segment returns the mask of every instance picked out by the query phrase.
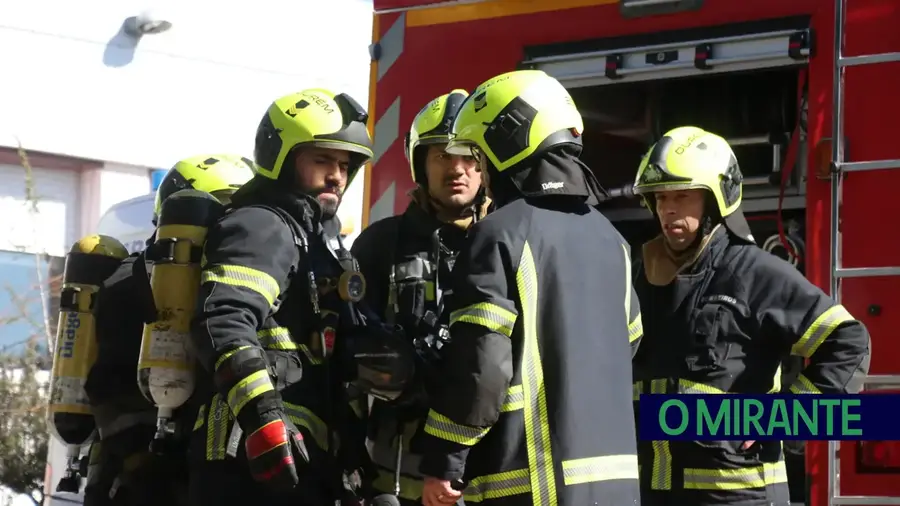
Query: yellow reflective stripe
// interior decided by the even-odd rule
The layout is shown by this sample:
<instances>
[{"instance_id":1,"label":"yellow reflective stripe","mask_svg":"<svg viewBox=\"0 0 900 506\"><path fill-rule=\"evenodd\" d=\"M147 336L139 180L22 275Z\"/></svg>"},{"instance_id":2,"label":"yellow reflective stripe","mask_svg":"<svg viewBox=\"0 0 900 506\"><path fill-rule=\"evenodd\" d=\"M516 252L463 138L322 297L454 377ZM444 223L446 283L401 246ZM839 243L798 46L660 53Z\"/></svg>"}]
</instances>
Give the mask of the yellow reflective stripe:
<instances>
[{"instance_id":1,"label":"yellow reflective stripe","mask_svg":"<svg viewBox=\"0 0 900 506\"><path fill-rule=\"evenodd\" d=\"M276 350L297 350L298 346L293 340L288 329L281 327L275 327L261 330L257 332L257 337L264 348Z\"/></svg>"},{"instance_id":2,"label":"yellow reflective stripe","mask_svg":"<svg viewBox=\"0 0 900 506\"><path fill-rule=\"evenodd\" d=\"M638 381L633 383L633 401L639 401L640 396L643 392L643 381Z\"/></svg>"},{"instance_id":3,"label":"yellow reflective stripe","mask_svg":"<svg viewBox=\"0 0 900 506\"><path fill-rule=\"evenodd\" d=\"M521 469L476 477L470 480L463 493L464 502L481 502L487 500L526 494L532 491L529 469Z\"/></svg>"},{"instance_id":4,"label":"yellow reflective stripe","mask_svg":"<svg viewBox=\"0 0 900 506\"><path fill-rule=\"evenodd\" d=\"M654 490L672 490L672 456L670 446L668 441L651 441L651 445L653 453L653 457L650 488ZM667 379L651 379L651 394L662 394L666 393Z\"/></svg>"},{"instance_id":5,"label":"yellow reflective stripe","mask_svg":"<svg viewBox=\"0 0 900 506\"><path fill-rule=\"evenodd\" d=\"M623 251L625 263L625 305L626 321L629 321L628 325L629 343L632 343L643 336L643 328L640 310L635 316L633 320L631 314L632 310L631 303L632 288L631 277L631 261L626 247L623 243L621 246Z\"/></svg>"},{"instance_id":6,"label":"yellow reflective stripe","mask_svg":"<svg viewBox=\"0 0 900 506\"><path fill-rule=\"evenodd\" d=\"M628 324L629 343L631 343L643 336L643 329L641 316L640 311L633 321Z\"/></svg>"},{"instance_id":7,"label":"yellow reflective stripe","mask_svg":"<svg viewBox=\"0 0 900 506\"><path fill-rule=\"evenodd\" d=\"M770 389L768 393L779 393L781 389L782 366L779 365L773 377L773 385L771 389Z\"/></svg>"},{"instance_id":8,"label":"yellow reflective stripe","mask_svg":"<svg viewBox=\"0 0 900 506\"><path fill-rule=\"evenodd\" d=\"M624 300L625 307L626 321L631 321L631 294L632 290L631 279L631 263L626 246L622 243L621 247L625 258L625 302Z\"/></svg>"},{"instance_id":9,"label":"yellow reflective stripe","mask_svg":"<svg viewBox=\"0 0 900 506\"><path fill-rule=\"evenodd\" d=\"M435 285L433 281L425 281L425 299L428 301L432 301L436 300L436 292Z\"/></svg>"},{"instance_id":10,"label":"yellow reflective stripe","mask_svg":"<svg viewBox=\"0 0 900 506\"><path fill-rule=\"evenodd\" d=\"M811 357L822 343L840 324L854 320L853 316L841 305L835 305L820 315L806 330L798 341L793 346L791 352L794 355L806 358Z\"/></svg>"},{"instance_id":11,"label":"yellow reflective stripe","mask_svg":"<svg viewBox=\"0 0 900 506\"><path fill-rule=\"evenodd\" d=\"M471 427L455 423L445 416L433 410L429 410L424 429L427 434L449 441L468 446L472 446L478 442L489 432L490 428L481 428Z\"/></svg>"},{"instance_id":12,"label":"yellow reflective stripe","mask_svg":"<svg viewBox=\"0 0 900 506\"><path fill-rule=\"evenodd\" d=\"M761 488L778 483L787 483L787 475L785 463L782 461L777 463L768 463L758 466L739 469L697 469L685 468L684 473L684 488L698 490L735 490Z\"/></svg>"},{"instance_id":13,"label":"yellow reflective stripe","mask_svg":"<svg viewBox=\"0 0 900 506\"><path fill-rule=\"evenodd\" d=\"M521 304L524 337L523 341L522 372L524 392L524 412L525 430L533 506L554 506L558 503L551 445L547 404L543 373L539 350L538 322L539 292L537 272L530 246L526 240L524 245L516 275L516 282Z\"/></svg>"},{"instance_id":14,"label":"yellow reflective stripe","mask_svg":"<svg viewBox=\"0 0 900 506\"><path fill-rule=\"evenodd\" d=\"M524 407L524 392L523 385L516 385L514 386L510 386L507 392L505 400L501 408L501 412L510 412L523 409Z\"/></svg>"},{"instance_id":15,"label":"yellow reflective stripe","mask_svg":"<svg viewBox=\"0 0 900 506\"><path fill-rule=\"evenodd\" d=\"M822 392L807 378L801 373L789 387L790 392L796 394L821 394Z\"/></svg>"},{"instance_id":16,"label":"yellow reflective stripe","mask_svg":"<svg viewBox=\"0 0 900 506\"><path fill-rule=\"evenodd\" d=\"M672 486L672 456L670 447L668 441L652 441L651 445L653 452L653 464L651 478L651 489L656 490L671 490Z\"/></svg>"},{"instance_id":17,"label":"yellow reflective stripe","mask_svg":"<svg viewBox=\"0 0 900 506\"><path fill-rule=\"evenodd\" d=\"M636 454L625 454L584 458L565 461L562 462L564 484L567 486L580 484L613 480L622 480L626 479L639 480L638 459Z\"/></svg>"},{"instance_id":18,"label":"yellow reflective stripe","mask_svg":"<svg viewBox=\"0 0 900 506\"><path fill-rule=\"evenodd\" d=\"M659 378L657 379L653 379L649 382L651 386L650 391L651 394L665 394L666 392L667 380L663 378Z\"/></svg>"},{"instance_id":19,"label":"yellow reflective stripe","mask_svg":"<svg viewBox=\"0 0 900 506\"><path fill-rule=\"evenodd\" d=\"M251 346L246 345L240 346L234 349L227 351L221 355L217 360L214 365L214 370L218 370L218 369L228 358L232 356L239 351L246 349L251 348Z\"/></svg>"},{"instance_id":20,"label":"yellow reflective stripe","mask_svg":"<svg viewBox=\"0 0 900 506\"><path fill-rule=\"evenodd\" d=\"M271 381L267 370L260 370L251 374L239 381L232 387L228 393L227 400L228 405L231 406L232 411L236 416L246 404L256 397L264 393L275 390Z\"/></svg>"},{"instance_id":21,"label":"yellow reflective stripe","mask_svg":"<svg viewBox=\"0 0 900 506\"><path fill-rule=\"evenodd\" d=\"M259 270L247 267L235 265L216 265L203 270L201 276L201 284L209 282L216 282L228 285L250 289L258 293L272 306L280 293L278 282L271 276Z\"/></svg>"},{"instance_id":22,"label":"yellow reflective stripe","mask_svg":"<svg viewBox=\"0 0 900 506\"><path fill-rule=\"evenodd\" d=\"M192 430L195 431L201 428L205 422L206 410L206 405L201 405L198 411L198 415Z\"/></svg>"},{"instance_id":23,"label":"yellow reflective stripe","mask_svg":"<svg viewBox=\"0 0 900 506\"><path fill-rule=\"evenodd\" d=\"M285 412L293 423L299 426L307 429L317 446L322 450L327 451L329 447L328 436L328 428L323 420L306 407L285 402L284 405Z\"/></svg>"},{"instance_id":24,"label":"yellow reflective stripe","mask_svg":"<svg viewBox=\"0 0 900 506\"><path fill-rule=\"evenodd\" d=\"M678 380L678 389L679 393L684 394L725 394L729 393L720 389L704 384L682 379Z\"/></svg>"},{"instance_id":25,"label":"yellow reflective stripe","mask_svg":"<svg viewBox=\"0 0 900 506\"><path fill-rule=\"evenodd\" d=\"M229 422L232 418L227 403L223 401L221 395L217 394L211 400L208 412L207 425L206 459L211 461L214 460L224 460L226 453L227 436L229 427Z\"/></svg>"},{"instance_id":26,"label":"yellow reflective stripe","mask_svg":"<svg viewBox=\"0 0 900 506\"><path fill-rule=\"evenodd\" d=\"M494 304L487 302L480 302L452 312L450 316L450 325L460 322L470 323L482 326L494 332L500 333L508 337L512 334L512 330L516 320L516 314L506 309Z\"/></svg>"}]
</instances>

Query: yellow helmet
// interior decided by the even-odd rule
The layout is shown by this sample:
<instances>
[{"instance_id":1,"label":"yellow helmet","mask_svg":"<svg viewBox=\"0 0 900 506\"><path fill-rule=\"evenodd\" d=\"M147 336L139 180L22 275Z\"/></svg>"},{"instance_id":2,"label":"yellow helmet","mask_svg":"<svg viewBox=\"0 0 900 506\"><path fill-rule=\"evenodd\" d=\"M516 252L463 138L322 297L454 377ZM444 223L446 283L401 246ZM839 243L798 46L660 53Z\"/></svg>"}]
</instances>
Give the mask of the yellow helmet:
<instances>
[{"instance_id":1,"label":"yellow helmet","mask_svg":"<svg viewBox=\"0 0 900 506\"><path fill-rule=\"evenodd\" d=\"M298 146L305 145L348 151L351 155L351 165L348 176L350 180L360 167L373 157L372 144L367 128L368 113L348 94L336 94L328 90L317 88L305 90L282 97L272 102L257 129L254 155L259 175L274 180L278 179L288 154Z\"/></svg>"},{"instance_id":2,"label":"yellow helmet","mask_svg":"<svg viewBox=\"0 0 900 506\"><path fill-rule=\"evenodd\" d=\"M480 151L499 173L535 155L562 144L572 144L580 147L583 122L571 96L562 84L542 71L534 70L519 70L499 75L479 85L465 101L454 123L452 133L453 137L446 151L456 154L476 154Z\"/></svg>"},{"instance_id":3,"label":"yellow helmet","mask_svg":"<svg viewBox=\"0 0 900 506\"><path fill-rule=\"evenodd\" d=\"M470 95L463 89L454 89L448 94L443 95L434 99L421 109L414 119L411 127L405 138L405 154L410 165L412 178L417 184L425 184L425 175L424 166L421 155L417 155L417 147L448 142L452 139L451 130L456 116L465 100Z\"/></svg>"},{"instance_id":4,"label":"yellow helmet","mask_svg":"<svg viewBox=\"0 0 900 506\"><path fill-rule=\"evenodd\" d=\"M650 209L655 212L655 205L652 198L652 192L696 188L709 190L714 196L720 215L724 218L738 210L742 199L742 177L737 160L728 142L722 137L694 126L684 126L666 132L662 138L653 145L643 158L639 167L634 186L634 194L643 196L645 202Z\"/></svg>"},{"instance_id":5,"label":"yellow helmet","mask_svg":"<svg viewBox=\"0 0 900 506\"><path fill-rule=\"evenodd\" d=\"M251 179L256 171L255 166L251 160L237 155L227 154L217 154L215 155L200 155L184 159L178 162L168 172L161 182L157 190L154 206L154 224L161 209L162 202L172 194L183 189L194 189L215 195L224 192L231 194Z\"/></svg>"}]
</instances>

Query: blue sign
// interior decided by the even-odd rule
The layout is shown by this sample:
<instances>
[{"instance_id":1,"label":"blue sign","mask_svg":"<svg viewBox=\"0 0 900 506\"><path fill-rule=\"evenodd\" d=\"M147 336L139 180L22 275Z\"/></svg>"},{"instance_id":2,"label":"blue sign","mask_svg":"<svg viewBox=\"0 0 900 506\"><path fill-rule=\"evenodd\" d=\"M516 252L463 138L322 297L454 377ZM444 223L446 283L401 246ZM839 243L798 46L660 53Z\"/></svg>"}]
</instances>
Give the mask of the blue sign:
<instances>
[{"instance_id":1,"label":"blue sign","mask_svg":"<svg viewBox=\"0 0 900 506\"><path fill-rule=\"evenodd\" d=\"M160 185L168 170L164 169L156 169L150 171L151 187L150 191L155 192Z\"/></svg>"}]
</instances>

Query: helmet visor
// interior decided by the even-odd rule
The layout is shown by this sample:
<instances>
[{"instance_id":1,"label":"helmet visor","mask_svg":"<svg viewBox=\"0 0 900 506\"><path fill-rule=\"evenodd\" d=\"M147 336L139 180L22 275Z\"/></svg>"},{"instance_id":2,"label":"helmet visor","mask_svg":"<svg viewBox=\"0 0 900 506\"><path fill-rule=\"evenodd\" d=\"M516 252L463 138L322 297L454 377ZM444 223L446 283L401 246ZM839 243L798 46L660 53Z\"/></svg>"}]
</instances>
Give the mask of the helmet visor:
<instances>
[{"instance_id":1,"label":"helmet visor","mask_svg":"<svg viewBox=\"0 0 900 506\"><path fill-rule=\"evenodd\" d=\"M463 156L472 156L480 160L480 149L476 143L471 141L465 140L454 139L449 141L445 150L449 154Z\"/></svg>"}]
</instances>

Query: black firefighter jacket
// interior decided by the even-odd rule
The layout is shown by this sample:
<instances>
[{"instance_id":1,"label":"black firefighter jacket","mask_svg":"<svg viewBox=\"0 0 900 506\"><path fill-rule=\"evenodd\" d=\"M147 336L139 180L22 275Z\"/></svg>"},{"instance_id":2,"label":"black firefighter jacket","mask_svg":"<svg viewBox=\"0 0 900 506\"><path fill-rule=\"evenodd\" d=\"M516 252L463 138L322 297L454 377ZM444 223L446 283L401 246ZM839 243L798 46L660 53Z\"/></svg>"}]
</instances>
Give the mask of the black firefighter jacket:
<instances>
[{"instance_id":1,"label":"black firefighter jacket","mask_svg":"<svg viewBox=\"0 0 900 506\"><path fill-rule=\"evenodd\" d=\"M314 200L277 191L263 191L253 187L251 181L232 197L233 209L210 227L204 250L200 288L192 333L197 356L205 372L205 384L198 388L198 395L205 388L209 393L203 401L195 426L195 460L219 461L233 457L245 459L242 434L234 429L234 414L253 397L274 389L279 392L284 411L304 435L312 464L299 470L319 489L323 473L334 474L335 433L363 423L353 418L364 416L360 406L354 406L352 414L333 369L326 367L318 333L323 332L331 339L346 316L346 305L341 302L335 288L337 279L343 271L333 247L340 226L333 222L320 223L320 209ZM229 391L214 392L211 376L220 357L241 347L250 347L264 351L270 374L250 382L239 382ZM288 224L281 216L263 206L276 207L286 212L306 230L309 252L302 253ZM340 448L349 452L341 457L345 466L353 466L351 452L364 446L363 431L356 442L345 435ZM314 314L310 301L309 268L313 270L317 280L321 315Z\"/></svg>"},{"instance_id":2,"label":"black firefighter jacket","mask_svg":"<svg viewBox=\"0 0 900 506\"><path fill-rule=\"evenodd\" d=\"M458 223L445 223L438 220L426 206L414 199L403 214L379 220L366 228L353 243L352 251L367 282L366 301L381 320L387 321L388 313L394 313L394 322L404 328L410 340L418 337L421 315L426 310L438 311L438 296L447 299L452 265L465 239L467 226L472 220L462 220ZM368 438L372 441L370 454L379 472L373 484L377 492L390 493L394 491L394 473L396 466L397 437L402 433L404 454L401 462L400 499L417 502L421 497L422 481L418 469L420 461L416 447L428 408L418 405L397 407L375 400L369 415ZM396 287L395 296L390 295L390 278L393 269ZM438 265L434 265L437 233L442 247L437 257ZM440 315L440 322L445 325L449 323L449 313L445 311Z\"/></svg>"},{"instance_id":3,"label":"black firefighter jacket","mask_svg":"<svg viewBox=\"0 0 900 506\"><path fill-rule=\"evenodd\" d=\"M548 506L567 505L621 506L638 503L638 470L629 382L633 344L638 343L640 312L631 287L629 247L608 220L592 207L573 199L568 205L549 208L539 199L517 198L499 208L471 228L469 238L455 265L454 300L451 316L451 342L444 350L444 388L433 399L426 424L422 473L440 478L465 481L465 503ZM630 324L636 339L629 339Z\"/></svg>"},{"instance_id":4,"label":"black firefighter jacket","mask_svg":"<svg viewBox=\"0 0 900 506\"><path fill-rule=\"evenodd\" d=\"M789 389L794 393L837 393L858 392L868 367L868 336L865 327L789 264L753 245L739 241L720 225L694 263L684 267L671 283L660 286L649 283L645 271L653 241L644 246L644 261L636 270L635 286L644 312L644 339L634 361L634 400L642 393L736 393L759 394L779 391L782 359L790 353L808 359L808 364ZM786 474L780 442L757 442L745 451L740 441L641 441L638 446L641 463L642 502L646 505L663 504L787 504Z\"/></svg>"}]
</instances>

